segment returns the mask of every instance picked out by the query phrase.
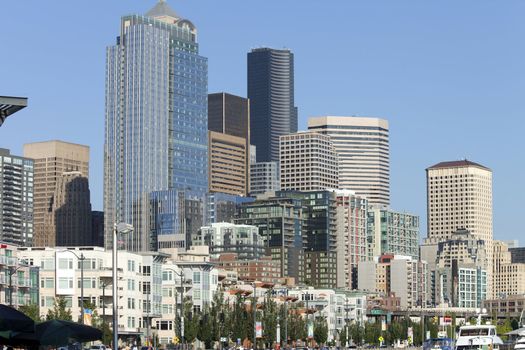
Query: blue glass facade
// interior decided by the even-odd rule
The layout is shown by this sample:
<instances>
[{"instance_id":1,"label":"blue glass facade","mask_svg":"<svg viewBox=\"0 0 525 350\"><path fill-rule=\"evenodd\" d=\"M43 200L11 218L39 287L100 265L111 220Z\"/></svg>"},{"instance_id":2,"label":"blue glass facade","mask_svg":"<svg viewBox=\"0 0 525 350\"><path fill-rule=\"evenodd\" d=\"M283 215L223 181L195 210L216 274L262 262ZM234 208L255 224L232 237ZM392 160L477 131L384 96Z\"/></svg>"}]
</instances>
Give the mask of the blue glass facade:
<instances>
[{"instance_id":1,"label":"blue glass facade","mask_svg":"<svg viewBox=\"0 0 525 350\"><path fill-rule=\"evenodd\" d=\"M165 230L150 230L157 226L152 220L160 217L152 215L151 200L156 198L155 192L174 191L171 195L176 196L179 191L187 192L186 198L199 198L204 201L208 186L207 159L207 59L199 56L196 38L196 29L190 21L170 16L173 12L166 14L152 11L150 16L124 16L121 21L121 35L117 39L117 45L108 47L106 57L106 123L105 146L105 198L104 202L106 235L106 247L111 246L111 231L115 222L124 222L132 224L136 230L126 238L126 248L133 251L157 250L153 235L162 234Z\"/></svg>"}]
</instances>

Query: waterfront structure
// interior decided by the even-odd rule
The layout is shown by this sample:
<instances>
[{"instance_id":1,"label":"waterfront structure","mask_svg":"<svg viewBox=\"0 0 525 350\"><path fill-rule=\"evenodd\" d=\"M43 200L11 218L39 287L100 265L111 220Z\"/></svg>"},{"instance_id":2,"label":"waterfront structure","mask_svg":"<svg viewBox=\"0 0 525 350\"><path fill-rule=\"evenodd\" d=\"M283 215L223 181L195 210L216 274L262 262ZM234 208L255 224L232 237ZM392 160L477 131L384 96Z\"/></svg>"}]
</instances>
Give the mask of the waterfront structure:
<instances>
[{"instance_id":1,"label":"waterfront structure","mask_svg":"<svg viewBox=\"0 0 525 350\"><path fill-rule=\"evenodd\" d=\"M20 260L17 255L17 247L11 244L0 243L0 304L11 305L16 308L23 305L38 305L39 301L39 268L31 266L24 261Z\"/></svg>"},{"instance_id":2,"label":"waterfront structure","mask_svg":"<svg viewBox=\"0 0 525 350\"><path fill-rule=\"evenodd\" d=\"M279 277L291 277L295 279L296 283L302 283L304 280L304 249L303 242L304 238L303 229L304 222L302 201L290 198L279 198L273 197L271 198L260 199L251 203L244 203L239 207L237 215L233 222L236 224L253 225L259 228L259 235L263 238L266 250L265 255L269 255L280 264L280 272Z\"/></svg>"},{"instance_id":3,"label":"waterfront structure","mask_svg":"<svg viewBox=\"0 0 525 350\"><path fill-rule=\"evenodd\" d=\"M358 285L360 290L379 293L384 297L389 296L393 292L400 301L400 307L404 309L418 307L422 307L426 306L428 298L428 288L427 281L428 275L427 262L415 259L409 256L387 254L379 257L375 257L373 261L367 261L359 263L358 268Z\"/></svg>"},{"instance_id":4,"label":"waterfront structure","mask_svg":"<svg viewBox=\"0 0 525 350\"><path fill-rule=\"evenodd\" d=\"M110 247L113 223L125 222L133 225L134 231L126 236L126 247L133 251L145 251L159 249L157 242L161 240L156 234L168 234L161 239L168 245L182 244L185 249L192 232L185 232L186 226L172 225L184 231L150 230L165 225L150 222L150 203L162 193L171 192L170 196L183 195L191 208L200 207L204 216L204 198L208 190L207 59L199 55L199 46L197 40L197 29L192 22L179 16L165 1L161 1L144 15L131 15L122 17L120 34L115 45L108 47L106 53L106 114L104 159L105 163L105 191L104 202L106 247ZM170 238L182 237L183 241L170 241Z\"/></svg>"},{"instance_id":5,"label":"waterfront structure","mask_svg":"<svg viewBox=\"0 0 525 350\"><path fill-rule=\"evenodd\" d=\"M337 264L338 239L337 224L337 213L336 194L333 190L329 191L319 190L321 191L280 191L276 192L276 197L289 198L300 201L303 208L303 228L304 256L304 282L308 285L318 288L335 288L337 285L337 276L341 274L345 267Z\"/></svg>"},{"instance_id":6,"label":"waterfront structure","mask_svg":"<svg viewBox=\"0 0 525 350\"><path fill-rule=\"evenodd\" d=\"M265 254L265 245L257 227L249 225L238 225L230 223L214 223L209 226L202 227L197 234L192 237L192 246L200 246L204 245L209 247L210 257L216 260L221 254L228 253L236 253L240 260L248 260L260 258Z\"/></svg>"},{"instance_id":7,"label":"waterfront structure","mask_svg":"<svg viewBox=\"0 0 525 350\"><path fill-rule=\"evenodd\" d=\"M488 286L487 293L489 297L493 294L492 287L493 279L492 275L493 231L492 172L489 168L474 162L466 160L441 162L426 169L427 185L427 243L447 241L459 228L464 228L479 239L484 241L487 252L487 265L482 267L488 274Z\"/></svg>"},{"instance_id":8,"label":"waterfront structure","mask_svg":"<svg viewBox=\"0 0 525 350\"><path fill-rule=\"evenodd\" d=\"M57 179L55 191L52 198L50 210L46 214L44 218L44 224L49 230L49 235L45 237L47 239L46 246L90 246L94 245L93 239L90 194L88 180L81 172L75 171L65 172Z\"/></svg>"},{"instance_id":9,"label":"waterfront structure","mask_svg":"<svg viewBox=\"0 0 525 350\"><path fill-rule=\"evenodd\" d=\"M337 154L329 136L313 132L300 132L295 134L285 135L280 137L280 182L282 190L293 190L302 191L338 189L338 165Z\"/></svg>"},{"instance_id":10,"label":"waterfront structure","mask_svg":"<svg viewBox=\"0 0 525 350\"><path fill-rule=\"evenodd\" d=\"M279 162L258 162L250 164L250 195L254 196L270 192L274 192L280 190L280 179Z\"/></svg>"},{"instance_id":11,"label":"waterfront structure","mask_svg":"<svg viewBox=\"0 0 525 350\"><path fill-rule=\"evenodd\" d=\"M96 306L96 313L111 325L113 296L111 287L112 277L112 253L100 247L77 247L67 248L33 247L31 248L19 248L17 253L19 258L27 261L30 265L40 267L40 301L40 314L45 315L52 308L57 297L65 298L66 305L71 311L73 320L78 320L81 314L80 309L82 303L81 294L82 284L84 291L84 301L88 301ZM120 298L119 307L119 334L131 337L136 337L145 334L147 326L155 316L160 317L162 300L161 289L161 267L166 258L162 255L154 253L144 254L138 254L125 251L119 251L118 267L119 273L118 289ZM83 265L84 279L81 280L81 265ZM79 260L83 255L84 261Z\"/></svg>"},{"instance_id":12,"label":"waterfront structure","mask_svg":"<svg viewBox=\"0 0 525 350\"><path fill-rule=\"evenodd\" d=\"M389 144L389 125L387 120L377 118L333 116L309 117L308 124L308 130L330 136L338 155L339 173L339 188L353 190L358 195L367 197L370 204L388 206L390 202L390 167Z\"/></svg>"},{"instance_id":13,"label":"waterfront structure","mask_svg":"<svg viewBox=\"0 0 525 350\"><path fill-rule=\"evenodd\" d=\"M12 155L9 150L0 148L0 242L23 246L30 246L33 244L34 234L33 212L34 202L34 165L33 160L23 157Z\"/></svg>"},{"instance_id":14,"label":"waterfront structure","mask_svg":"<svg viewBox=\"0 0 525 350\"><path fill-rule=\"evenodd\" d=\"M366 198L361 196L356 195L353 191L345 190L336 190L337 210L337 264L338 268L337 283L337 288L344 288L357 289L357 267L360 262L370 260L368 249L368 224L368 202Z\"/></svg>"},{"instance_id":15,"label":"waterfront structure","mask_svg":"<svg viewBox=\"0 0 525 350\"><path fill-rule=\"evenodd\" d=\"M72 179L69 174L64 177L63 173L76 172L75 179L73 185L81 182L87 184L89 176L89 147L82 145L56 140L31 143L24 145L24 156L34 160L34 246L56 246L57 242L57 232L65 232L84 238L91 235L91 228L84 225L74 227L70 225L64 227L55 225L56 221L57 210L66 211L69 218L73 221L82 222L88 210L84 204L79 207L71 206L70 202L65 203L70 194L74 193L79 202L90 204L89 189L84 189L80 194L75 189L72 193L67 187L67 182ZM61 205L57 205L57 201L61 201ZM82 240L86 245L91 244ZM76 232L67 232L73 229Z\"/></svg>"},{"instance_id":16,"label":"waterfront structure","mask_svg":"<svg viewBox=\"0 0 525 350\"><path fill-rule=\"evenodd\" d=\"M370 207L368 211L369 258L386 254L411 256L415 260L419 259L419 231L420 223L419 216L407 213L398 212L387 208Z\"/></svg>"},{"instance_id":17,"label":"waterfront structure","mask_svg":"<svg viewBox=\"0 0 525 350\"><path fill-rule=\"evenodd\" d=\"M493 257L494 295L498 297L504 297L514 295L525 294L525 263L516 263L512 262L512 256L507 244L501 241L494 241L493 246L494 252Z\"/></svg>"},{"instance_id":18,"label":"waterfront structure","mask_svg":"<svg viewBox=\"0 0 525 350\"><path fill-rule=\"evenodd\" d=\"M13 114L26 107L27 107L27 99L28 98L24 97L0 96L0 128L7 118Z\"/></svg>"},{"instance_id":19,"label":"waterfront structure","mask_svg":"<svg viewBox=\"0 0 525 350\"><path fill-rule=\"evenodd\" d=\"M209 131L208 147L209 165L209 192L220 192L229 194L247 196L249 191L249 148L246 139L239 137L213 131Z\"/></svg>"},{"instance_id":20,"label":"waterfront structure","mask_svg":"<svg viewBox=\"0 0 525 350\"><path fill-rule=\"evenodd\" d=\"M250 115L251 143L257 147L257 162L279 161L279 137L285 135L297 132L298 120L297 109L294 104L294 54L289 50L285 49L257 48L248 53L247 62L248 71L247 76L247 89L250 102Z\"/></svg>"}]
</instances>

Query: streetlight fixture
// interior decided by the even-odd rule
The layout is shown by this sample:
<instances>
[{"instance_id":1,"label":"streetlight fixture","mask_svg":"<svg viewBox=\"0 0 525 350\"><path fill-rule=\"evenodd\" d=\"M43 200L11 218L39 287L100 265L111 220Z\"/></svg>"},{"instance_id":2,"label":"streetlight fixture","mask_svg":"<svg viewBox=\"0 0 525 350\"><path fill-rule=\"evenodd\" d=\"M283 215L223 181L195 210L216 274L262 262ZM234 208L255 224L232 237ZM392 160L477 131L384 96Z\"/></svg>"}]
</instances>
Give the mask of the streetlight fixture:
<instances>
[{"instance_id":1,"label":"streetlight fixture","mask_svg":"<svg viewBox=\"0 0 525 350\"><path fill-rule=\"evenodd\" d=\"M57 252L68 252L72 254L80 261L81 273L81 324L84 324L84 266L85 256L81 252L79 257L74 251L67 249L65 250L60 250Z\"/></svg>"},{"instance_id":2,"label":"streetlight fixture","mask_svg":"<svg viewBox=\"0 0 525 350\"><path fill-rule=\"evenodd\" d=\"M118 271L118 251L117 249L118 241L117 237L119 233L124 235L133 231L133 226L129 224L123 223L115 223L113 229L112 261L113 264L112 269L112 276L113 304L113 349L118 350L118 297L117 293Z\"/></svg>"}]
</instances>

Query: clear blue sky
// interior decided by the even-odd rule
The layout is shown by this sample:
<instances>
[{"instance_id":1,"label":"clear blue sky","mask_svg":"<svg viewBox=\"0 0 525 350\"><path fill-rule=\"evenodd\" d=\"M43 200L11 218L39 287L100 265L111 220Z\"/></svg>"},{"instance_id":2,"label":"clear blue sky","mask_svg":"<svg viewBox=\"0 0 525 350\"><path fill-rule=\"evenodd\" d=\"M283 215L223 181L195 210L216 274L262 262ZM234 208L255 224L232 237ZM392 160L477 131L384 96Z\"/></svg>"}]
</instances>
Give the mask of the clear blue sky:
<instances>
[{"instance_id":1,"label":"clear blue sky","mask_svg":"<svg viewBox=\"0 0 525 350\"><path fill-rule=\"evenodd\" d=\"M525 212L525 45L525 2L521 0L422 1L278 0L251 1L241 0L167 0L180 15L193 21L198 28L201 54L209 58L209 92L225 91L246 96L246 53L252 48L262 46L291 48L295 54L296 103L299 108L300 127L304 129L309 115L358 115L383 117L391 122L391 187L393 208L418 214L426 221L425 168L439 161L467 158L492 168L494 173L494 232L497 239L520 239L525 233L520 219ZM3 0L0 6L0 95L29 96L29 107L10 118L0 129L0 146L21 155L23 143L53 139L57 139L89 145L91 149L90 180L93 208L102 209L103 184L104 95L105 47L114 43L119 31L119 21L122 14L145 13L156 0L81 0L71 1ZM422 224L422 235L426 237L426 225Z\"/></svg>"}]
</instances>

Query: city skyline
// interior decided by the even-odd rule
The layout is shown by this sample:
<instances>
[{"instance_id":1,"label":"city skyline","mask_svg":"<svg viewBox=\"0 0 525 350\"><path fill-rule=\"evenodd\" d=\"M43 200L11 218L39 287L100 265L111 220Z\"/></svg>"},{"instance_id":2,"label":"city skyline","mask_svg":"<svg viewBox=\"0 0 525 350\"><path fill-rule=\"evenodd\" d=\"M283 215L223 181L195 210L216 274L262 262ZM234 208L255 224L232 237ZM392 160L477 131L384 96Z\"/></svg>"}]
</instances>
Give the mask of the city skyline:
<instances>
[{"instance_id":1,"label":"city skyline","mask_svg":"<svg viewBox=\"0 0 525 350\"><path fill-rule=\"evenodd\" d=\"M468 6L457 6L455 12L446 11L447 6L423 6L408 2L380 7L372 5L335 3L325 9L318 9L310 3L297 8L297 3L281 5L285 14L295 9L307 18L317 15L327 20L329 14L340 34L334 32L333 44L349 37L347 44L332 48L340 55L321 55L302 38L325 30L308 29L303 24L296 30L313 30L294 34L295 18L280 32L269 31L257 32L261 22L237 1L227 2L223 10L218 4L199 2L195 3L170 1L170 5L185 18L191 18L198 27L202 54L210 60L210 93L221 91L246 96L246 53L255 46L288 47L295 53L296 104L300 115L299 130L305 130L308 117L316 115L349 115L372 116L387 119L391 127L391 203L393 208L426 217L425 169L436 162L467 158L491 168L494 173L494 235L496 239L517 239L521 233L511 219L523 209L523 166L515 168L513 160L523 156L519 130L525 126L520 117L525 109L517 103L525 91L522 66L517 64L524 48L510 45L524 34L525 30L517 15L524 6L516 1L497 6L484 3L474 9ZM92 149L93 164L90 176L93 208L102 209L102 156L104 112L104 50L114 39L120 17L129 14L142 14L154 5L155 1L106 5L102 2L82 2L75 18L65 18L59 4L37 4L23 11L31 26L23 25L15 17L0 24L0 30L17 34L9 36L7 45L14 48L9 56L2 58L3 76L9 84L1 94L30 97L30 106L7 120L0 130L0 147L11 149L11 154L20 155L23 143L56 139L89 145ZM30 46L32 50L44 50L49 57L40 57L39 64L28 65L25 56L33 56L21 43L27 43L29 32L36 36ZM92 32L77 25L95 13L100 14L97 31ZM246 17L238 22L224 20L235 4ZM224 36L233 29L240 37L236 46L226 46L231 51L221 49L221 45L232 45ZM49 22L50 16L71 24L67 33L58 32L59 26ZM72 42L67 51L56 42L66 42L68 37L80 36L85 47ZM22 13L23 4L3 4L10 13ZM350 31L343 20L351 12L362 16L352 16L355 25ZM261 18L272 7L255 4ZM373 20L359 28L367 16L383 25L372 28ZM211 28L219 23L231 23L216 33ZM460 20L465 13L472 15L468 27ZM277 14L275 21L284 25L283 14ZM45 23L42 33L34 33L34 28ZM46 8L46 21L41 23L42 8ZM422 28L422 33L411 33L413 28ZM321 57L334 68L318 62ZM202 4L209 6L211 11L202 11ZM503 118L508 123L495 123ZM445 18L447 25L439 28ZM421 225L422 238L426 229ZM46 92L49 82L53 88ZM72 82L70 76L79 77ZM339 6L341 14L334 11ZM394 47L396 52L387 54ZM496 137L504 132L504 138Z\"/></svg>"}]
</instances>

